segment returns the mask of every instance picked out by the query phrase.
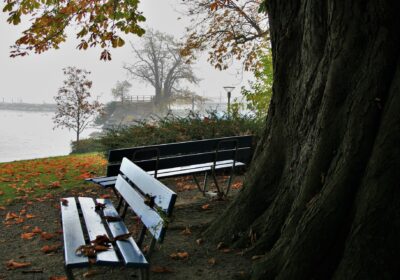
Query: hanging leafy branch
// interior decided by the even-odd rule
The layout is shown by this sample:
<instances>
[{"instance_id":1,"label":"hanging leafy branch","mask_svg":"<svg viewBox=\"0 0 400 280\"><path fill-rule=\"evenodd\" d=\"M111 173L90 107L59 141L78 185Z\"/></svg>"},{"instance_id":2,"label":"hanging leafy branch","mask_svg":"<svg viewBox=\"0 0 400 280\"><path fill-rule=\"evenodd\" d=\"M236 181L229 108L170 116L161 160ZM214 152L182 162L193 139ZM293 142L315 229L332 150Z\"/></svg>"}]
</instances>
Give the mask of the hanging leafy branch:
<instances>
[{"instance_id":1,"label":"hanging leafy branch","mask_svg":"<svg viewBox=\"0 0 400 280\"><path fill-rule=\"evenodd\" d=\"M242 62L245 69L253 71L262 66L257 54L269 47L269 28L267 15L259 12L261 0L200 0L186 1L182 0L182 4L184 8L183 14L191 18L191 26L187 28L187 33L186 42L182 52L189 60L195 57L197 51L208 51L208 60L216 69L223 70L228 68L234 59Z\"/></svg>"},{"instance_id":2,"label":"hanging leafy branch","mask_svg":"<svg viewBox=\"0 0 400 280\"><path fill-rule=\"evenodd\" d=\"M76 48L85 50L90 47L95 47L100 46L103 50L100 57L101 60L111 60L110 47L115 48L123 46L125 42L120 35L121 33L143 35L145 30L138 23L145 21L144 16L137 10L138 6L139 0L89 0L75 1L53 0L6 0L3 8L3 12L8 12L8 16L7 23L15 25L20 24L23 17L31 20L31 24L27 29L22 32L22 35L11 48L10 56L14 57L27 55L32 52L40 54L50 49L58 49L61 43L65 42L67 38L66 29L69 26L75 26L77 30L76 36L80 41Z\"/></svg>"}]
</instances>

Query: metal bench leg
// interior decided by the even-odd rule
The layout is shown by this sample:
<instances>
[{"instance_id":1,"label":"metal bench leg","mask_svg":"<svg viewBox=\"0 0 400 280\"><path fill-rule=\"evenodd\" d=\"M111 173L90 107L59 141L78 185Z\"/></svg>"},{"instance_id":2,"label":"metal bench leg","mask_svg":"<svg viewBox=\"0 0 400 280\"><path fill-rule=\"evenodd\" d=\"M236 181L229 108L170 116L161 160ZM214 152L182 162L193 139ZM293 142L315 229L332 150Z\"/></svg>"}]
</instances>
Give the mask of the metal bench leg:
<instances>
[{"instance_id":1,"label":"metal bench leg","mask_svg":"<svg viewBox=\"0 0 400 280\"><path fill-rule=\"evenodd\" d=\"M232 168L230 176L229 176L226 190L225 195L227 197L230 190L231 184L233 180L234 176L234 172L233 168Z\"/></svg>"},{"instance_id":2,"label":"metal bench leg","mask_svg":"<svg viewBox=\"0 0 400 280\"><path fill-rule=\"evenodd\" d=\"M140 268L139 277L140 280L148 280L149 278L149 268Z\"/></svg>"},{"instance_id":3,"label":"metal bench leg","mask_svg":"<svg viewBox=\"0 0 400 280\"><path fill-rule=\"evenodd\" d=\"M212 174L213 180L217 189L217 192L218 198L222 198L224 197L224 193L223 190L221 190L220 186L219 186L215 172L215 170L212 170Z\"/></svg>"},{"instance_id":4,"label":"metal bench leg","mask_svg":"<svg viewBox=\"0 0 400 280\"><path fill-rule=\"evenodd\" d=\"M68 280L73 280L74 278L72 271L72 269L65 266L64 265L65 272Z\"/></svg>"},{"instance_id":5,"label":"metal bench leg","mask_svg":"<svg viewBox=\"0 0 400 280\"><path fill-rule=\"evenodd\" d=\"M207 172L205 172L203 184L203 185L202 187L198 180L195 174L192 174L193 179L195 182L200 192L202 192L202 193L204 197L206 192L207 186L208 175Z\"/></svg>"}]
</instances>

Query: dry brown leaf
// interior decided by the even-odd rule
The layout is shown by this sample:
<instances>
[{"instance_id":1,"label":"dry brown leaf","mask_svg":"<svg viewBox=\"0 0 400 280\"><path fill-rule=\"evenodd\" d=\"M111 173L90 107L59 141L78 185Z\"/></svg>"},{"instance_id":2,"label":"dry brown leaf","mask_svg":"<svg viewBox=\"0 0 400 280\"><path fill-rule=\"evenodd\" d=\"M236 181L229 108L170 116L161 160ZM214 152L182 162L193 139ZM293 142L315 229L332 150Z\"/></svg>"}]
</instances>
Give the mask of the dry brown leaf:
<instances>
[{"instance_id":1,"label":"dry brown leaf","mask_svg":"<svg viewBox=\"0 0 400 280\"><path fill-rule=\"evenodd\" d=\"M115 241L119 240L122 241L120 240L125 240L129 239L132 235L132 233L125 233L127 234L123 234L115 237L114 239Z\"/></svg>"},{"instance_id":2,"label":"dry brown leaf","mask_svg":"<svg viewBox=\"0 0 400 280\"><path fill-rule=\"evenodd\" d=\"M184 230L180 233L183 235L191 235L192 233L189 227L186 227L185 230Z\"/></svg>"},{"instance_id":3,"label":"dry brown leaf","mask_svg":"<svg viewBox=\"0 0 400 280\"><path fill-rule=\"evenodd\" d=\"M89 257L94 257L96 256L96 252L93 245L82 245L78 247L75 252L78 255L83 255Z\"/></svg>"},{"instance_id":4,"label":"dry brown leaf","mask_svg":"<svg viewBox=\"0 0 400 280\"><path fill-rule=\"evenodd\" d=\"M169 256L173 259L178 260L188 259L189 255L187 252L179 252L175 253L173 253Z\"/></svg>"},{"instance_id":5,"label":"dry brown leaf","mask_svg":"<svg viewBox=\"0 0 400 280\"><path fill-rule=\"evenodd\" d=\"M207 263L208 261L208 265L209 264L213 266L216 264L216 260L213 256L212 258L208 259Z\"/></svg>"},{"instance_id":6,"label":"dry brown leaf","mask_svg":"<svg viewBox=\"0 0 400 280\"><path fill-rule=\"evenodd\" d=\"M95 245L94 248L96 252L106 251L110 248L109 246L99 245Z\"/></svg>"},{"instance_id":7,"label":"dry brown leaf","mask_svg":"<svg viewBox=\"0 0 400 280\"><path fill-rule=\"evenodd\" d=\"M123 220L120 218L122 217L116 216L104 216L104 219L108 222L115 222Z\"/></svg>"},{"instance_id":8,"label":"dry brown leaf","mask_svg":"<svg viewBox=\"0 0 400 280\"><path fill-rule=\"evenodd\" d=\"M164 266L151 266L151 267L150 271L156 273L170 273L174 272L173 270Z\"/></svg>"},{"instance_id":9,"label":"dry brown leaf","mask_svg":"<svg viewBox=\"0 0 400 280\"><path fill-rule=\"evenodd\" d=\"M111 198L111 195L107 194L104 194L100 195L100 198L104 199L108 199Z\"/></svg>"},{"instance_id":10,"label":"dry brown leaf","mask_svg":"<svg viewBox=\"0 0 400 280\"><path fill-rule=\"evenodd\" d=\"M42 252L46 254L51 253L57 251L57 249L61 246L57 245L46 245L42 247L41 250Z\"/></svg>"},{"instance_id":11,"label":"dry brown leaf","mask_svg":"<svg viewBox=\"0 0 400 280\"><path fill-rule=\"evenodd\" d=\"M206 205L202 205L201 208L203 210L208 210L210 206L209 204L204 204Z\"/></svg>"},{"instance_id":12,"label":"dry brown leaf","mask_svg":"<svg viewBox=\"0 0 400 280\"><path fill-rule=\"evenodd\" d=\"M9 212L6 214L5 221L8 221L19 217L16 213L10 212Z\"/></svg>"},{"instance_id":13,"label":"dry brown leaf","mask_svg":"<svg viewBox=\"0 0 400 280\"><path fill-rule=\"evenodd\" d=\"M30 266L32 264L29 262L17 262L12 259L10 260L6 263L6 266L7 270L12 270L16 269Z\"/></svg>"},{"instance_id":14,"label":"dry brown leaf","mask_svg":"<svg viewBox=\"0 0 400 280\"><path fill-rule=\"evenodd\" d=\"M21 228L25 231L29 229L30 227L30 225L26 225Z\"/></svg>"},{"instance_id":15,"label":"dry brown leaf","mask_svg":"<svg viewBox=\"0 0 400 280\"><path fill-rule=\"evenodd\" d=\"M105 235L100 235L96 236L96 239L95 239L90 242L93 243L95 245L100 245L109 247L111 243L111 241L108 236L104 234Z\"/></svg>"},{"instance_id":16,"label":"dry brown leaf","mask_svg":"<svg viewBox=\"0 0 400 280\"><path fill-rule=\"evenodd\" d=\"M67 280L67 277L65 276L52 276L48 279L51 280Z\"/></svg>"},{"instance_id":17,"label":"dry brown leaf","mask_svg":"<svg viewBox=\"0 0 400 280\"><path fill-rule=\"evenodd\" d=\"M96 270L92 270L85 272L83 275L84 278L90 278L95 276L101 274L101 272Z\"/></svg>"},{"instance_id":18,"label":"dry brown leaf","mask_svg":"<svg viewBox=\"0 0 400 280\"><path fill-rule=\"evenodd\" d=\"M20 224L24 222L24 219L21 217L17 217L19 218L15 219L15 224Z\"/></svg>"},{"instance_id":19,"label":"dry brown leaf","mask_svg":"<svg viewBox=\"0 0 400 280\"><path fill-rule=\"evenodd\" d=\"M42 231L38 226L34 226L36 227L31 231L34 233L42 233Z\"/></svg>"},{"instance_id":20,"label":"dry brown leaf","mask_svg":"<svg viewBox=\"0 0 400 280\"><path fill-rule=\"evenodd\" d=\"M29 233L23 233L21 234L21 238L24 239L29 240L33 238L36 234L32 232L27 232Z\"/></svg>"},{"instance_id":21,"label":"dry brown leaf","mask_svg":"<svg viewBox=\"0 0 400 280\"><path fill-rule=\"evenodd\" d=\"M224 249L223 248L222 252L227 253L231 252L232 250L228 248Z\"/></svg>"},{"instance_id":22,"label":"dry brown leaf","mask_svg":"<svg viewBox=\"0 0 400 280\"><path fill-rule=\"evenodd\" d=\"M49 240L53 238L55 235L51 233L46 232L42 232L41 234L41 238L45 240Z\"/></svg>"},{"instance_id":23,"label":"dry brown leaf","mask_svg":"<svg viewBox=\"0 0 400 280\"><path fill-rule=\"evenodd\" d=\"M3 206L0 206L0 210L3 211L7 209Z\"/></svg>"},{"instance_id":24,"label":"dry brown leaf","mask_svg":"<svg viewBox=\"0 0 400 280\"><path fill-rule=\"evenodd\" d=\"M224 242L219 242L217 246L218 251L219 250L226 249L227 248L226 244L222 243Z\"/></svg>"},{"instance_id":25,"label":"dry brown leaf","mask_svg":"<svg viewBox=\"0 0 400 280\"><path fill-rule=\"evenodd\" d=\"M25 216L27 219L31 219L35 217L36 216L32 214L28 214Z\"/></svg>"},{"instance_id":26,"label":"dry brown leaf","mask_svg":"<svg viewBox=\"0 0 400 280\"><path fill-rule=\"evenodd\" d=\"M68 206L69 201L66 199L62 198L61 201L62 205L64 206Z\"/></svg>"}]
</instances>

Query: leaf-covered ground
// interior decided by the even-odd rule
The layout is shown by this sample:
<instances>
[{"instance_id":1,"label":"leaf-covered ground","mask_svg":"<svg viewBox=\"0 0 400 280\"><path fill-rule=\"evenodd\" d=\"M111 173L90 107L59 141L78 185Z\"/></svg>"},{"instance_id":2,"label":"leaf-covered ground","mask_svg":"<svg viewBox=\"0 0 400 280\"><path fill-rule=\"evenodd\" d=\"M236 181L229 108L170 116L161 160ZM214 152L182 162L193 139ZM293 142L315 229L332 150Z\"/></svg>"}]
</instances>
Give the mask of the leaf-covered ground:
<instances>
[{"instance_id":1,"label":"leaf-covered ground","mask_svg":"<svg viewBox=\"0 0 400 280\"><path fill-rule=\"evenodd\" d=\"M73 156L0 164L0 197L1 201L0 214L2 224L0 230L0 279L64 279L62 236L59 205L60 198L70 196L113 197L113 193L86 182L82 179L90 176L101 175L105 169L105 161L100 155L92 154L83 156ZM164 243L156 248L151 260L150 279L245 279L252 260L248 257L243 256L242 252L228 248L211 244L201 238L201 231L226 207L230 200L218 201L203 197L196 189L189 177L164 182L179 194L173 218ZM74 269L75 279L137 279L135 270L131 269L102 267L104 268ZM135 223L127 216L127 224L133 232ZM241 187L240 177L234 184L235 190Z\"/></svg>"}]
</instances>

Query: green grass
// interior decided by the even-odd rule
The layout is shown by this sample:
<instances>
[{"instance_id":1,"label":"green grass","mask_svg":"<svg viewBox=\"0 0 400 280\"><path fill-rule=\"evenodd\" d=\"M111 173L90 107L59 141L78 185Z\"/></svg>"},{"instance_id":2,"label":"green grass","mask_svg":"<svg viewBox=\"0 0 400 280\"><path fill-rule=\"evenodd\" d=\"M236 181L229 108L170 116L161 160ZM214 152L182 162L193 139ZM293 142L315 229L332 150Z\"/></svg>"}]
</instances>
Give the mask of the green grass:
<instances>
[{"instance_id":1,"label":"green grass","mask_svg":"<svg viewBox=\"0 0 400 280\"><path fill-rule=\"evenodd\" d=\"M6 205L17 199L25 199L43 197L48 194L53 194L76 187L85 185L84 179L90 177L98 176L102 175L105 171L106 160L99 153L92 153L88 154L83 154L30 160L18 161L6 163L0 163L0 205Z\"/></svg>"}]
</instances>

